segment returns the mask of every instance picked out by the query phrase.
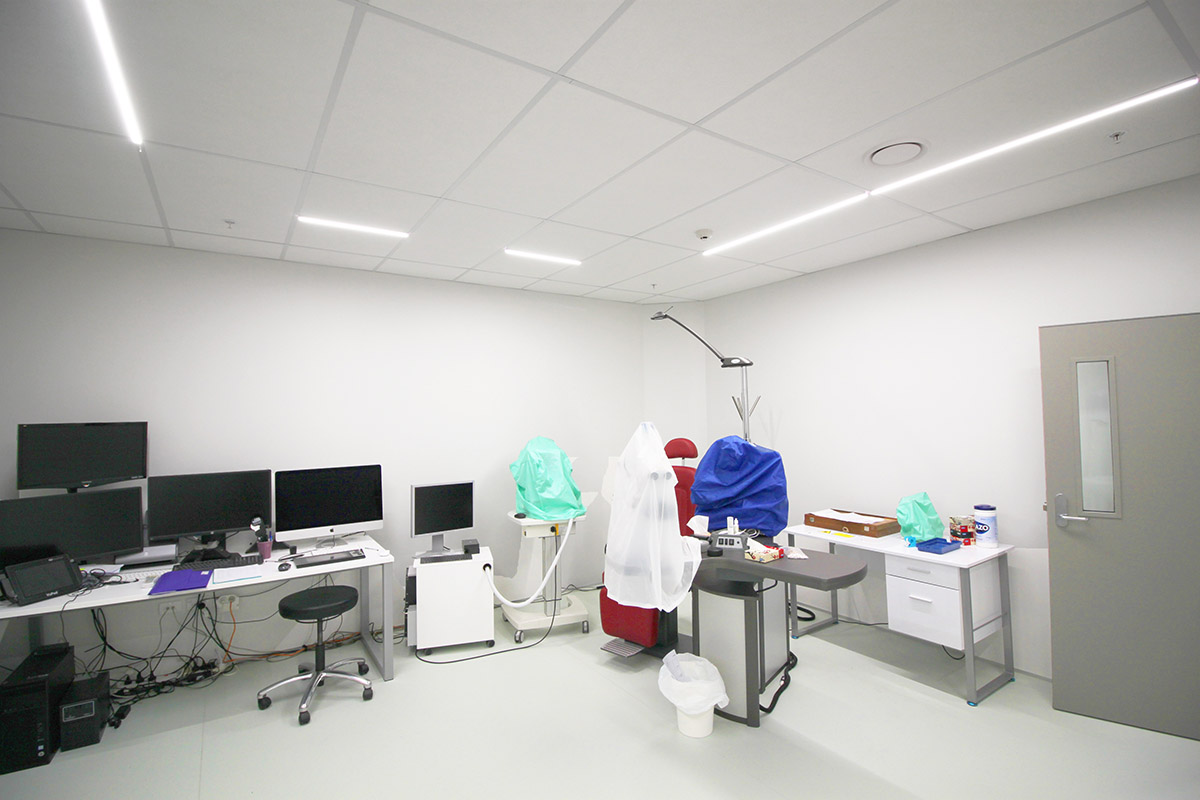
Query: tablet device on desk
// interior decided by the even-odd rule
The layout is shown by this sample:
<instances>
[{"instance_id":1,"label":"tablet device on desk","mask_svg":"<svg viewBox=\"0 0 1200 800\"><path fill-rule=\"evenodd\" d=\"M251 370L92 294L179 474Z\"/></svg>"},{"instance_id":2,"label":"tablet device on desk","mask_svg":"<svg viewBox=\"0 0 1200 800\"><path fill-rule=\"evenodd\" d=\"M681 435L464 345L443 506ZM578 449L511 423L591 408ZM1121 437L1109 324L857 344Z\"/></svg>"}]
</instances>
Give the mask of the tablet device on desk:
<instances>
[{"instance_id":1,"label":"tablet device on desk","mask_svg":"<svg viewBox=\"0 0 1200 800\"><path fill-rule=\"evenodd\" d=\"M325 565L345 561L365 558L364 552L360 549L354 549L335 552L298 557L292 561L296 566L301 568Z\"/></svg>"}]
</instances>

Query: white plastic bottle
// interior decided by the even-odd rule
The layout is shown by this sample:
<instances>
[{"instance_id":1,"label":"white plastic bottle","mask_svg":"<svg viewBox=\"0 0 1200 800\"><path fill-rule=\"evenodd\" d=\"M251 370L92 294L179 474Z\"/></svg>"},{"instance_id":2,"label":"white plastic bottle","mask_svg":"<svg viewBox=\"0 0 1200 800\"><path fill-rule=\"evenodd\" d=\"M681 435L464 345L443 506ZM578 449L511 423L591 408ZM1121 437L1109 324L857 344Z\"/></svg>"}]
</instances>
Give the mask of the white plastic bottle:
<instances>
[{"instance_id":1,"label":"white plastic bottle","mask_svg":"<svg viewBox=\"0 0 1200 800\"><path fill-rule=\"evenodd\" d=\"M975 532L976 545L985 548L998 548L998 541L996 524L997 520L996 506L988 504L976 504L974 508Z\"/></svg>"}]
</instances>

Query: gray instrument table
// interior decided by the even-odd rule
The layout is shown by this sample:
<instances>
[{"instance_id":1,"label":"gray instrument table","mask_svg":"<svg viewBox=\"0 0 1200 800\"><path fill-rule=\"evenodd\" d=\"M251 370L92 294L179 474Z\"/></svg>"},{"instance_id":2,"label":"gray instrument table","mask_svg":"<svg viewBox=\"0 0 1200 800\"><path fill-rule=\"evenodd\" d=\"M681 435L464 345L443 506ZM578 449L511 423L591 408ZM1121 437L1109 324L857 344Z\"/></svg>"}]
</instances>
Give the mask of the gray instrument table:
<instances>
[{"instance_id":1,"label":"gray instrument table","mask_svg":"<svg viewBox=\"0 0 1200 800\"><path fill-rule=\"evenodd\" d=\"M756 727L760 724L759 697L768 682L782 670L787 656L789 624L782 589L764 600L775 586L762 587L768 581L829 591L848 587L861 581L867 573L867 563L855 556L808 551L806 559L781 559L764 563L747 560L740 550L725 549L721 556L704 557L698 569L692 591L692 652L711 660L722 674L730 700L728 708L714 710L718 715ZM774 618L780 614L778 637L768 631L767 618ZM744 652L744 660L737 657L738 652ZM707 613L708 625L703 620Z\"/></svg>"}]
</instances>

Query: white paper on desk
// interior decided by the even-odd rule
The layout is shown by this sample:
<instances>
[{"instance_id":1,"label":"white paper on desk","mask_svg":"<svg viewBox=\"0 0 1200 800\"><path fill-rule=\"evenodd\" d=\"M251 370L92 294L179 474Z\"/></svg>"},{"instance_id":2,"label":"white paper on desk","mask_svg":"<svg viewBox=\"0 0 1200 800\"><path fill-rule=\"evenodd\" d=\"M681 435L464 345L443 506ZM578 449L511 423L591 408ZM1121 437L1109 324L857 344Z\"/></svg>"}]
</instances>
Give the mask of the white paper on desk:
<instances>
[{"instance_id":1,"label":"white paper on desk","mask_svg":"<svg viewBox=\"0 0 1200 800\"><path fill-rule=\"evenodd\" d=\"M885 521L883 518L876 517L850 512L837 511L833 509L826 509L821 511L811 512L813 515L837 520L842 522L864 524L876 524Z\"/></svg>"},{"instance_id":2,"label":"white paper on desk","mask_svg":"<svg viewBox=\"0 0 1200 800\"><path fill-rule=\"evenodd\" d=\"M213 570L213 574L211 580L211 584L216 585L234 583L259 577L262 574L261 565L246 565L248 566L223 568Z\"/></svg>"}]
</instances>

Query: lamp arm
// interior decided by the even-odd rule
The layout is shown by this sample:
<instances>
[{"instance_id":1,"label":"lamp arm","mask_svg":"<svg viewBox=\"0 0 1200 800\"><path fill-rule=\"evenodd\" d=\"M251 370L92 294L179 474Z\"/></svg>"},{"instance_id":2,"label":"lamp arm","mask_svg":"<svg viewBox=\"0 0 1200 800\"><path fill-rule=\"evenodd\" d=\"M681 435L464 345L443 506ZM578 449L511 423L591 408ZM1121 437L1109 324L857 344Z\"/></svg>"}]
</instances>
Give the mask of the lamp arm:
<instances>
[{"instance_id":1,"label":"lamp arm","mask_svg":"<svg viewBox=\"0 0 1200 800\"><path fill-rule=\"evenodd\" d=\"M725 362L726 358L701 336L684 323L673 317L666 312L658 312L651 317L651 320L668 319L680 326L699 341L717 357L720 361Z\"/></svg>"}]
</instances>

